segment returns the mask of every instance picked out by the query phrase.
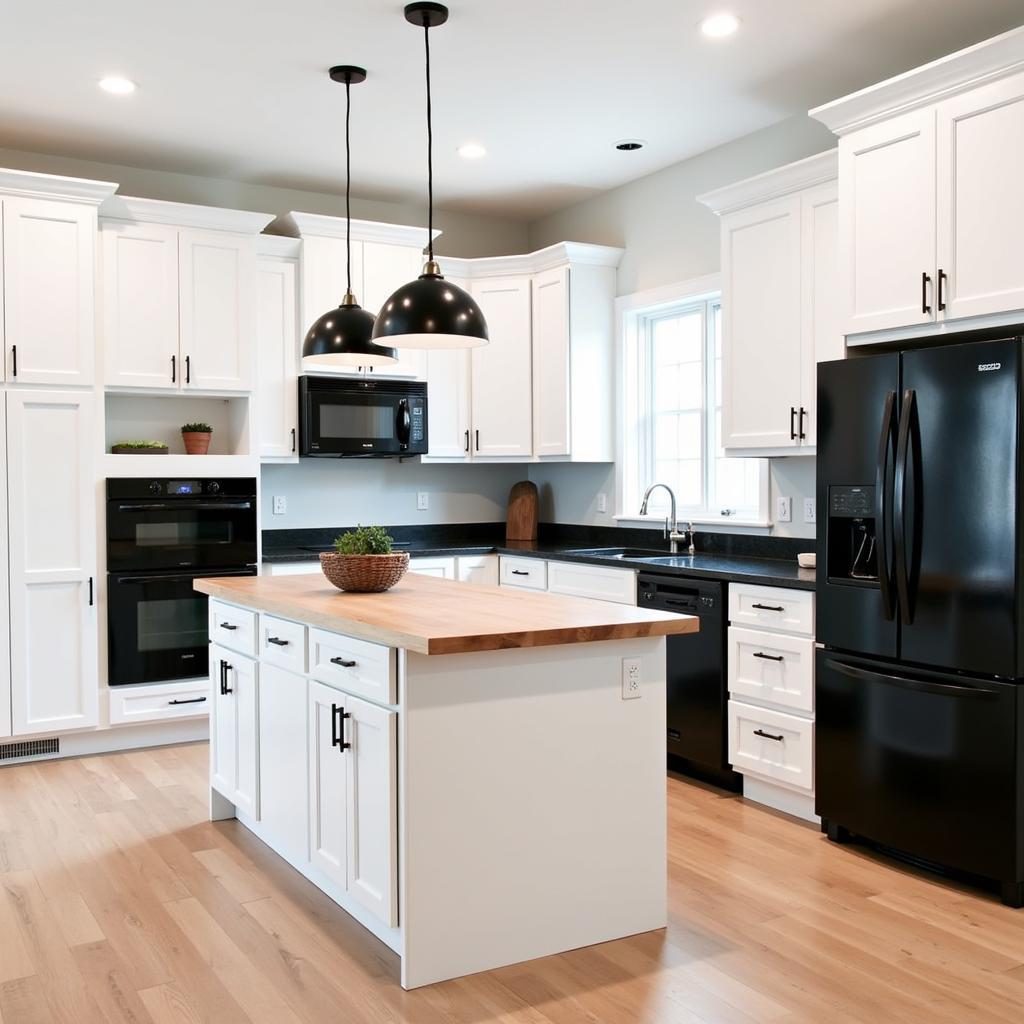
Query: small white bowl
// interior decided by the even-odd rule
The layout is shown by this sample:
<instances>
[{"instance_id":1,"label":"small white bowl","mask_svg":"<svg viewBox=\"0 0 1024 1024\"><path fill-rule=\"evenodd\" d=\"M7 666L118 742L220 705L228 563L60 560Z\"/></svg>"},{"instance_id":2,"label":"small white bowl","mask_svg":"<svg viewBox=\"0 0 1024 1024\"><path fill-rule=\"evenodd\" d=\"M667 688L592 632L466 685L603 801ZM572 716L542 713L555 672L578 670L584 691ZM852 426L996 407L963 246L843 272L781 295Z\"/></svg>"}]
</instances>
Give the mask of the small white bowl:
<instances>
[{"instance_id":1,"label":"small white bowl","mask_svg":"<svg viewBox=\"0 0 1024 1024\"><path fill-rule=\"evenodd\" d=\"M808 553L800 553L797 557L798 564L801 568L810 569L816 568L816 553L812 552Z\"/></svg>"}]
</instances>

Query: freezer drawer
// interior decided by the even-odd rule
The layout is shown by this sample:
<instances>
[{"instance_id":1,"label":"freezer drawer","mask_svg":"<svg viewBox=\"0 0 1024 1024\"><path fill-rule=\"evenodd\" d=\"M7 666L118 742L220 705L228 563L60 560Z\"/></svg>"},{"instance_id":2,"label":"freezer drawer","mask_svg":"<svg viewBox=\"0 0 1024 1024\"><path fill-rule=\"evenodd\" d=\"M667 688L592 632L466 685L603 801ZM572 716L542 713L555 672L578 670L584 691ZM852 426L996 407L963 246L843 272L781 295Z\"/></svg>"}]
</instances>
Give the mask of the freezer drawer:
<instances>
[{"instance_id":1,"label":"freezer drawer","mask_svg":"<svg viewBox=\"0 0 1024 1024\"><path fill-rule=\"evenodd\" d=\"M816 670L817 727L816 810L822 819L869 839L932 862L1008 882L1024 880L1024 832L1022 828L1021 753L1024 719L1021 687L1015 684L920 670L818 650Z\"/></svg>"}]
</instances>

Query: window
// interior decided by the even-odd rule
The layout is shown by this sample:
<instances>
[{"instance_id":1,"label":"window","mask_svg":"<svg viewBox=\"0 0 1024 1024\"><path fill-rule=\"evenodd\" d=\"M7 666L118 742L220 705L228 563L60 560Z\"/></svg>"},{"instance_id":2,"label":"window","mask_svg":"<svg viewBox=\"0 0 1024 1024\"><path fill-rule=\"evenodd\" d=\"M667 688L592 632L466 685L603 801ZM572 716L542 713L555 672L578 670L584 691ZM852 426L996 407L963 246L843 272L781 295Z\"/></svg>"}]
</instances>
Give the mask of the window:
<instances>
[{"instance_id":1,"label":"window","mask_svg":"<svg viewBox=\"0 0 1024 1024\"><path fill-rule=\"evenodd\" d=\"M623 451L622 515L637 515L645 488L656 482L668 484L676 494L678 517L709 521L765 523L767 519L767 476L765 460L728 458L720 447L722 390L721 303L717 290L668 301L635 306L625 312ZM654 517L668 514L669 498L661 488L652 495L647 512Z\"/></svg>"}]
</instances>

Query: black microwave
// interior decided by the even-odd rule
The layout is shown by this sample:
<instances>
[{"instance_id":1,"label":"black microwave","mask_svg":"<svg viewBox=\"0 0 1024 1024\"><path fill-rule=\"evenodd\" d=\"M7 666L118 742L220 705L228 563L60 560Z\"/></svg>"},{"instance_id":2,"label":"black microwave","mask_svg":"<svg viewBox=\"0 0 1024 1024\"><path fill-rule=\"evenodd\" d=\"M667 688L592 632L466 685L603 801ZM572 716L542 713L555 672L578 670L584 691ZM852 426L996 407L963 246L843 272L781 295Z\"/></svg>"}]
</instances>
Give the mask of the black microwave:
<instances>
[{"instance_id":1,"label":"black microwave","mask_svg":"<svg viewBox=\"0 0 1024 1024\"><path fill-rule=\"evenodd\" d=\"M427 386L425 382L303 375L299 377L300 453L303 457L386 457L426 454L428 449L427 414Z\"/></svg>"}]
</instances>

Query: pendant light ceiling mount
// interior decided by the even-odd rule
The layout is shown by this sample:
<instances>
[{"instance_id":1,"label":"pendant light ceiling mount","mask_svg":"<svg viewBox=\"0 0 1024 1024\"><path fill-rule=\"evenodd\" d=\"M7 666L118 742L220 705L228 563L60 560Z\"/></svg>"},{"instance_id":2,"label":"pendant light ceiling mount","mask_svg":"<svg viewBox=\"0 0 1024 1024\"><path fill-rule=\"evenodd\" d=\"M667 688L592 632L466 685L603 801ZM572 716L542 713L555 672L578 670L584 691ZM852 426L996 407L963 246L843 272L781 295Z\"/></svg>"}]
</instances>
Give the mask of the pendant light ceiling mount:
<instances>
[{"instance_id":1,"label":"pendant light ceiling mount","mask_svg":"<svg viewBox=\"0 0 1024 1024\"><path fill-rule=\"evenodd\" d=\"M404 8L405 19L410 23L419 27L430 28L438 27L447 22L449 15L449 9L444 4L419 0L408 4Z\"/></svg>"},{"instance_id":2,"label":"pendant light ceiling mount","mask_svg":"<svg viewBox=\"0 0 1024 1024\"><path fill-rule=\"evenodd\" d=\"M335 82L348 85L361 83L365 81L367 77L367 72L365 68L351 65L338 65L330 68L329 73L330 78Z\"/></svg>"}]
</instances>

